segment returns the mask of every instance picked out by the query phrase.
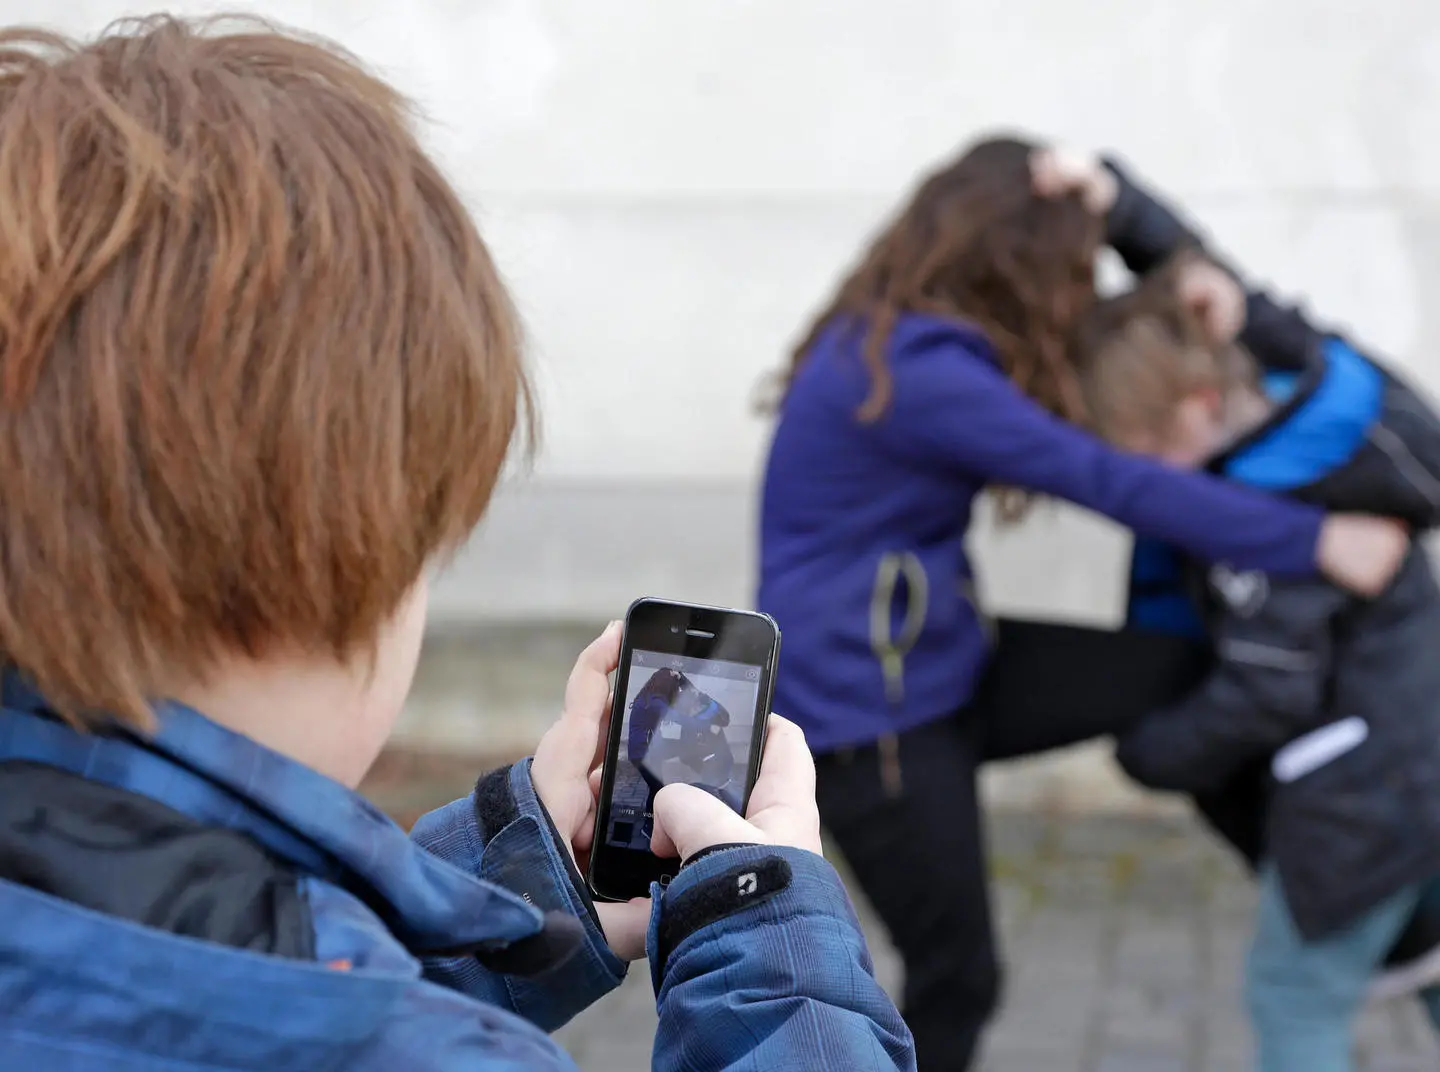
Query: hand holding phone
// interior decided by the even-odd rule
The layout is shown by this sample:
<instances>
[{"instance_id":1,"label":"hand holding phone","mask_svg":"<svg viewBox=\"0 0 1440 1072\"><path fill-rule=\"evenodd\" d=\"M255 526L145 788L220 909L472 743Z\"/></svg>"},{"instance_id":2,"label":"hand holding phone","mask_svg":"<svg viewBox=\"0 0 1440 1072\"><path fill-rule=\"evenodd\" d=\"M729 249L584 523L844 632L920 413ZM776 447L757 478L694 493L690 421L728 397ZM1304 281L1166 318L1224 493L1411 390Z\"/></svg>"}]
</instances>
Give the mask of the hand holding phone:
<instances>
[{"instance_id":1,"label":"hand holding phone","mask_svg":"<svg viewBox=\"0 0 1440 1072\"><path fill-rule=\"evenodd\" d=\"M681 783L727 807L740 824L758 774L779 646L779 632L772 619L758 613L644 599L633 604L627 614L618 665L587 877L595 896L612 901L644 896L654 881L664 882L680 868L680 858L653 852L656 796L667 786ZM661 842L666 853L673 852L674 843Z\"/></svg>"},{"instance_id":2,"label":"hand holding phone","mask_svg":"<svg viewBox=\"0 0 1440 1072\"><path fill-rule=\"evenodd\" d=\"M815 766L801 730L794 724L774 714L770 715L760 771L750 798L746 817L742 817L709 794L684 784L667 786L657 794L652 849L660 856L676 857L683 861L709 847L728 844L769 844L791 846L823 855L818 808L815 797Z\"/></svg>"},{"instance_id":3,"label":"hand holding phone","mask_svg":"<svg viewBox=\"0 0 1440 1072\"><path fill-rule=\"evenodd\" d=\"M623 623L615 621L579 655L567 683L562 714L539 742L531 767L533 786L581 875L587 871L593 831L596 791L591 779L605 742L605 719L609 710L609 678L618 665ZM643 958L651 908L648 897L625 903L600 903L594 906L607 941L615 955L628 962Z\"/></svg>"}]
</instances>

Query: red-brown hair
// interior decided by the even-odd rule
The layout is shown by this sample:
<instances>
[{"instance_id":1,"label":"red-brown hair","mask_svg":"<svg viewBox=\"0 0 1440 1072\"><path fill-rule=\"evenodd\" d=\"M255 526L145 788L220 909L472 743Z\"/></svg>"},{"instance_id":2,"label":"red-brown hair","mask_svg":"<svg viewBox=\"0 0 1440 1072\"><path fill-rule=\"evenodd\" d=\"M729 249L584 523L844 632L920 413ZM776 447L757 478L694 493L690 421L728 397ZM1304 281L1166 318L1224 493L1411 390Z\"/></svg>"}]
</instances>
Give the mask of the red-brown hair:
<instances>
[{"instance_id":1,"label":"red-brown hair","mask_svg":"<svg viewBox=\"0 0 1440 1072\"><path fill-rule=\"evenodd\" d=\"M861 352L870 376L870 393L856 415L863 423L880 419L890 406L893 384L886 351L895 323L906 312L928 313L965 322L981 330L996 349L1004 369L1020 390L1053 412L1077 422L1085 417L1083 403L1068 357L1071 329L1094 301L1094 259L1102 234L1101 224L1075 196L1047 200L1032 193L1030 159L1037 146L1018 138L996 137L977 142L956 159L928 176L885 229L875 238L795 348L783 383L787 386L819 337L843 319L864 332ZM1027 499L1022 493L1006 494L1006 514L1018 515Z\"/></svg>"},{"instance_id":2,"label":"red-brown hair","mask_svg":"<svg viewBox=\"0 0 1440 1072\"><path fill-rule=\"evenodd\" d=\"M428 564L463 541L485 509L518 425L530 427L530 397L511 303L468 212L411 132L407 102L336 46L252 21L194 23L162 17L118 24L89 44L26 28L0 32L0 494L6 521L0 552L0 651L72 719L88 722L103 712L144 726L150 701L166 680L202 678L219 657L293 650L364 654Z\"/></svg>"}]
</instances>

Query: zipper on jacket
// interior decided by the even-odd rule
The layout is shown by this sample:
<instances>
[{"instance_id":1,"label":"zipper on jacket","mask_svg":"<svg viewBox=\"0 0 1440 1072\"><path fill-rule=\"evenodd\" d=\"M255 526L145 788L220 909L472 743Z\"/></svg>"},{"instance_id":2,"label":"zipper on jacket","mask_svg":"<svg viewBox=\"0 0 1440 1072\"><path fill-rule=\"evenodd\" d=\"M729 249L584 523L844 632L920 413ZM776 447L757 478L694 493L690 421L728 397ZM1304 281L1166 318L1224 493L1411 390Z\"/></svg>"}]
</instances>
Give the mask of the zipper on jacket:
<instances>
[{"instance_id":1,"label":"zipper on jacket","mask_svg":"<svg viewBox=\"0 0 1440 1072\"><path fill-rule=\"evenodd\" d=\"M908 552L891 552L881 556L877 568L870 608L870 637L872 649L881 666L887 700L893 706L899 706L904 700L904 661L919 639L928 611L928 579L923 565L915 554ZM892 635L891 624L894 598L901 578L907 583L905 615L898 635Z\"/></svg>"}]
</instances>

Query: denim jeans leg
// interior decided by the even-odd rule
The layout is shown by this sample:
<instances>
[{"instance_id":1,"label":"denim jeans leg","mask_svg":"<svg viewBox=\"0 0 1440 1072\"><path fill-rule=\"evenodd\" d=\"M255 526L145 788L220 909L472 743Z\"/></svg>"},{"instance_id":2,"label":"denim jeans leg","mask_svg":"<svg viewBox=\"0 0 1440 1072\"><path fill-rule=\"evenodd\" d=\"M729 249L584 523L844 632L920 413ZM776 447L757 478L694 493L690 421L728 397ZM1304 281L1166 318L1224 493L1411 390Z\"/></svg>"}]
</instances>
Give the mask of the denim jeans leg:
<instances>
[{"instance_id":1,"label":"denim jeans leg","mask_svg":"<svg viewBox=\"0 0 1440 1072\"><path fill-rule=\"evenodd\" d=\"M1246 968L1246 1001L1256 1035L1258 1072L1353 1072L1353 1024L1363 1005L1372 976L1408 920L1422 890L1412 887L1383 902L1345 929L1310 943L1302 940L1285 902L1279 877L1272 863L1262 865L1256 932Z\"/></svg>"}]
</instances>

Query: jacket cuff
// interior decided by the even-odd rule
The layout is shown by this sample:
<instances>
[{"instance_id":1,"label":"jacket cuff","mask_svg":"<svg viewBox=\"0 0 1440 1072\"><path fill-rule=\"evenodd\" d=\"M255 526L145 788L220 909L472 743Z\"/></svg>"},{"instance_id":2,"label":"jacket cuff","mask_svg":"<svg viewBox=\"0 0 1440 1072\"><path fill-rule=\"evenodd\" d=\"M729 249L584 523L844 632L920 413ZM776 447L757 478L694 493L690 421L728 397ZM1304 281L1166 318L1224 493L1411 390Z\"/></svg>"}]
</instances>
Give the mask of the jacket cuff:
<instances>
[{"instance_id":1,"label":"jacket cuff","mask_svg":"<svg viewBox=\"0 0 1440 1072\"><path fill-rule=\"evenodd\" d=\"M667 887L651 885L652 913L646 944L655 992L660 995L668 964L692 947L728 931L750 928L806 915L847 920L859 934L859 922L837 873L821 855L801 849L768 845L747 845L727 848L687 862Z\"/></svg>"},{"instance_id":2,"label":"jacket cuff","mask_svg":"<svg viewBox=\"0 0 1440 1072\"><path fill-rule=\"evenodd\" d=\"M1168 205L1131 177L1117 159L1106 156L1101 161L1117 180L1117 196L1105 220L1106 243L1116 251L1132 273L1142 275L1157 267L1182 248L1204 248L1203 240Z\"/></svg>"},{"instance_id":3,"label":"jacket cuff","mask_svg":"<svg viewBox=\"0 0 1440 1072\"><path fill-rule=\"evenodd\" d=\"M578 948L555 970L528 975L504 974L516 1012L549 1031L557 1028L621 983L629 967L609 949L591 898L568 851L534 789L528 759L481 777L472 796L455 802L418 823L413 835L424 847L473 874L520 895L540 911L573 917L580 925Z\"/></svg>"},{"instance_id":4,"label":"jacket cuff","mask_svg":"<svg viewBox=\"0 0 1440 1072\"><path fill-rule=\"evenodd\" d=\"M750 847L756 843L750 842L734 842L717 845L698 851L682 864L682 869L694 866L709 856L739 848Z\"/></svg>"},{"instance_id":5,"label":"jacket cuff","mask_svg":"<svg viewBox=\"0 0 1440 1072\"><path fill-rule=\"evenodd\" d=\"M1105 243L1114 247L1117 240L1122 241L1134 228L1134 221L1139 209L1147 199L1134 184L1123 167L1115 158L1107 156L1101 159L1101 163L1117 181L1117 192L1115 200L1108 212L1105 221Z\"/></svg>"}]
</instances>

